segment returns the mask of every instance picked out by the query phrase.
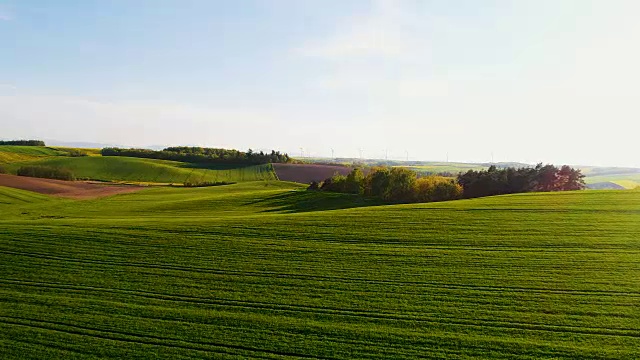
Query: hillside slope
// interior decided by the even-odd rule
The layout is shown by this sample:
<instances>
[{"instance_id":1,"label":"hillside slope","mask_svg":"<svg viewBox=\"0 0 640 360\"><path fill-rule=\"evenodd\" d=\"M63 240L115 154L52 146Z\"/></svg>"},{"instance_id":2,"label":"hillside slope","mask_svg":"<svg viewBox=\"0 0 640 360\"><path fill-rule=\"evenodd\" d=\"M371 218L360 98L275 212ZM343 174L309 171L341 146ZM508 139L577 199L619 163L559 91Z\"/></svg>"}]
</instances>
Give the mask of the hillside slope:
<instances>
[{"instance_id":1,"label":"hillside slope","mask_svg":"<svg viewBox=\"0 0 640 360\"><path fill-rule=\"evenodd\" d=\"M65 156L66 152L47 147L29 146L18 146L0 145L0 164L9 164L18 162L22 162L57 156Z\"/></svg>"},{"instance_id":2,"label":"hillside slope","mask_svg":"<svg viewBox=\"0 0 640 360\"><path fill-rule=\"evenodd\" d=\"M84 179L107 181L118 181L164 183L205 182L216 182L220 181L233 182L264 180L275 180L275 175L270 165L246 166L241 167L223 166L210 166L206 168L200 168L195 165L170 161L121 157L87 156L89 157L58 157L32 161L28 164L35 165L41 165L65 168L71 170L77 178Z\"/></svg>"},{"instance_id":3,"label":"hillside slope","mask_svg":"<svg viewBox=\"0 0 640 360\"><path fill-rule=\"evenodd\" d=\"M640 288L640 191L598 191L517 195L439 203L368 207L329 211L296 209L299 197L307 194L300 185L278 182L254 182L215 188L158 188L96 200L83 201L57 200L0 206L0 351L5 359L46 358L364 358L450 358L595 359L640 357L640 309L637 305Z\"/></svg>"}]
</instances>

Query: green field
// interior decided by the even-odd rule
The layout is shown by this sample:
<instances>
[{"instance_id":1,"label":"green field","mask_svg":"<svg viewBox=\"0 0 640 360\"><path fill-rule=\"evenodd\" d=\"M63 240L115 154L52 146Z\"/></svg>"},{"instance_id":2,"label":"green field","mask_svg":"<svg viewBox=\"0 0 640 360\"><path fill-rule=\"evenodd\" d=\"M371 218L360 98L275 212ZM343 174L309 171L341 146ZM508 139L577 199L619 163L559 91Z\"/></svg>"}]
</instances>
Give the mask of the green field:
<instances>
[{"instance_id":1,"label":"green field","mask_svg":"<svg viewBox=\"0 0 640 360\"><path fill-rule=\"evenodd\" d=\"M234 182L264 180L275 180L275 175L270 165L244 166L214 165L206 167L197 167L197 165L169 161L123 157L114 157L91 156L87 157L70 157L50 158L34 162L34 164L65 168L71 170L77 178L108 181L150 182L155 183L182 183L186 181L197 182L214 182L221 181Z\"/></svg>"},{"instance_id":2,"label":"green field","mask_svg":"<svg viewBox=\"0 0 640 360\"><path fill-rule=\"evenodd\" d=\"M640 191L593 191L547 194L530 194L417 205L375 206L337 210L331 208L370 205L347 195L304 192L300 185L278 182L253 182L213 188L151 188L141 192L88 201L55 199L22 191L0 189L0 353L3 359L87 358L334 358L416 358L631 359L640 357Z\"/></svg>"},{"instance_id":3,"label":"green field","mask_svg":"<svg viewBox=\"0 0 640 360\"><path fill-rule=\"evenodd\" d=\"M588 184L598 183L605 182L611 182L619 185L625 188L630 189L634 189L640 186L640 172L635 174L622 174L604 175L587 177L585 180Z\"/></svg>"},{"instance_id":4,"label":"green field","mask_svg":"<svg viewBox=\"0 0 640 360\"><path fill-rule=\"evenodd\" d=\"M0 164L6 164L36 160L49 157L58 156L63 156L67 154L67 152L57 149L47 147L25 146L18 146L0 145Z\"/></svg>"},{"instance_id":5,"label":"green field","mask_svg":"<svg viewBox=\"0 0 640 360\"><path fill-rule=\"evenodd\" d=\"M57 147L15 146L0 146L0 164L10 172L15 174L20 167L26 165L41 165L69 169L79 179L104 181L179 184L186 182L196 183L211 182L239 182L265 180L277 180L271 165L239 166L220 164L213 164L203 165L161 160L124 157L102 157L97 149L78 149ZM81 151L89 155L84 157L70 157L69 152L73 150Z\"/></svg>"}]
</instances>

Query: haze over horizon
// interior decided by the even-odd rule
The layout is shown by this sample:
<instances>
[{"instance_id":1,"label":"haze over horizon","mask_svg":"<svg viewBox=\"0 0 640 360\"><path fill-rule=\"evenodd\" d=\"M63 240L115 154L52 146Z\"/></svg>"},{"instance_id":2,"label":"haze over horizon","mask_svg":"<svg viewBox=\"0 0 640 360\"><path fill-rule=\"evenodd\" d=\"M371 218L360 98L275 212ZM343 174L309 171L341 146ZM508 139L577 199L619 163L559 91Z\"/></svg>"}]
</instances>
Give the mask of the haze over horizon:
<instances>
[{"instance_id":1,"label":"haze over horizon","mask_svg":"<svg viewBox=\"0 0 640 360\"><path fill-rule=\"evenodd\" d=\"M357 158L362 148L366 158L384 158L388 148L390 159L403 159L407 150L412 160L446 160L465 162L490 162L492 152L496 162L513 162L640 167L640 157L633 151L637 141L640 95L640 25L637 21L640 2L630 0L455 1L241 1L60 1L0 0L0 138L33 138L141 146L159 144L283 150L297 156L301 147L310 155L329 157L333 147L336 156Z\"/></svg>"}]
</instances>

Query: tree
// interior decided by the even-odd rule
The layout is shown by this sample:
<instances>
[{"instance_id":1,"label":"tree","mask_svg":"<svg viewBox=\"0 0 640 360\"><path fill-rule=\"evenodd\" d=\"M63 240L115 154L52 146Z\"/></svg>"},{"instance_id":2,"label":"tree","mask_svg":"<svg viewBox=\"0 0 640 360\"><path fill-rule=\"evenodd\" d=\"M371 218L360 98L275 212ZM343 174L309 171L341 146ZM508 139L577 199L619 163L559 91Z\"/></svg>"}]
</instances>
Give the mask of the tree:
<instances>
[{"instance_id":1,"label":"tree","mask_svg":"<svg viewBox=\"0 0 640 360\"><path fill-rule=\"evenodd\" d=\"M345 186L346 188L346 192L356 194L364 194L364 174L360 168L356 168L347 175L346 180Z\"/></svg>"},{"instance_id":2,"label":"tree","mask_svg":"<svg viewBox=\"0 0 640 360\"><path fill-rule=\"evenodd\" d=\"M557 182L558 180L557 190L562 191L581 190L585 188L584 175L578 170L572 168L564 164L557 173Z\"/></svg>"},{"instance_id":3,"label":"tree","mask_svg":"<svg viewBox=\"0 0 640 360\"><path fill-rule=\"evenodd\" d=\"M578 190L585 188L584 177L579 169L574 169L566 165L559 169L552 165L545 165L539 164L533 168L511 168L499 169L492 167L485 171L477 171L471 170L458 176L458 183L463 187L464 197L469 198L505 194L519 193L535 191L555 191Z\"/></svg>"},{"instance_id":4,"label":"tree","mask_svg":"<svg viewBox=\"0 0 640 360\"><path fill-rule=\"evenodd\" d=\"M389 168L381 167L379 168L372 168L365 180L365 184L364 189L365 195L384 198L389 191L390 183L390 172Z\"/></svg>"},{"instance_id":5,"label":"tree","mask_svg":"<svg viewBox=\"0 0 640 360\"><path fill-rule=\"evenodd\" d=\"M537 172L536 181L536 185L534 191L546 192L551 191L556 191L558 183L558 176L557 178L558 169L552 165L548 165L542 166L542 164L538 164L536 167Z\"/></svg>"},{"instance_id":6,"label":"tree","mask_svg":"<svg viewBox=\"0 0 640 360\"><path fill-rule=\"evenodd\" d=\"M461 198L463 193L462 186L458 184L452 179L440 176L426 176L428 177L417 178L415 185L415 200L418 202L431 202L453 200Z\"/></svg>"},{"instance_id":7,"label":"tree","mask_svg":"<svg viewBox=\"0 0 640 360\"><path fill-rule=\"evenodd\" d=\"M415 172L406 168L398 167L391 168L389 175L389 192L383 196L384 200L395 202L408 202L412 201L413 193L417 176Z\"/></svg>"}]
</instances>

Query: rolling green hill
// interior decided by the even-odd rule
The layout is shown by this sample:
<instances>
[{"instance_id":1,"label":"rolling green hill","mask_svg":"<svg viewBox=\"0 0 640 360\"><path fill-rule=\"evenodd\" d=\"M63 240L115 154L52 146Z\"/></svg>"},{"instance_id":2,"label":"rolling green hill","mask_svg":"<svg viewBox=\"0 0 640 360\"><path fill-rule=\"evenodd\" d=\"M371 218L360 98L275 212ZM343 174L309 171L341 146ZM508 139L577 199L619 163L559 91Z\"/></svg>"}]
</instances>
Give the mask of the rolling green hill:
<instances>
[{"instance_id":1,"label":"rolling green hill","mask_svg":"<svg viewBox=\"0 0 640 360\"><path fill-rule=\"evenodd\" d=\"M350 195L309 193L296 184L269 181L210 188L151 188L140 192L87 201L59 200L0 203L0 352L4 359L81 358L332 358L449 358L595 359L640 357L640 191L596 191L516 195L450 202L327 210L338 207L359 206ZM23 192L0 190L0 194L24 196Z\"/></svg>"},{"instance_id":2,"label":"rolling green hill","mask_svg":"<svg viewBox=\"0 0 640 360\"><path fill-rule=\"evenodd\" d=\"M627 173L620 174L612 174L593 176L589 176L584 180L589 184L605 182L611 182L619 185L627 189L632 189L640 187L640 173L631 174Z\"/></svg>"},{"instance_id":3,"label":"rolling green hill","mask_svg":"<svg viewBox=\"0 0 640 360\"><path fill-rule=\"evenodd\" d=\"M67 152L56 149L47 147L27 146L18 146L0 145L0 164L8 164L36 160L49 157L58 156L64 156Z\"/></svg>"},{"instance_id":4,"label":"rolling green hill","mask_svg":"<svg viewBox=\"0 0 640 360\"><path fill-rule=\"evenodd\" d=\"M107 157L97 156L75 157L58 156L29 161L28 165L41 165L64 168L72 171L77 178L84 179L106 181L115 181L161 183L182 183L186 181L197 182L215 182L219 181L232 182L263 180L275 180L275 175L270 165L249 166L235 167L227 165L200 167L196 165L170 161L121 157ZM13 168L20 167L22 163L13 163Z\"/></svg>"}]
</instances>

